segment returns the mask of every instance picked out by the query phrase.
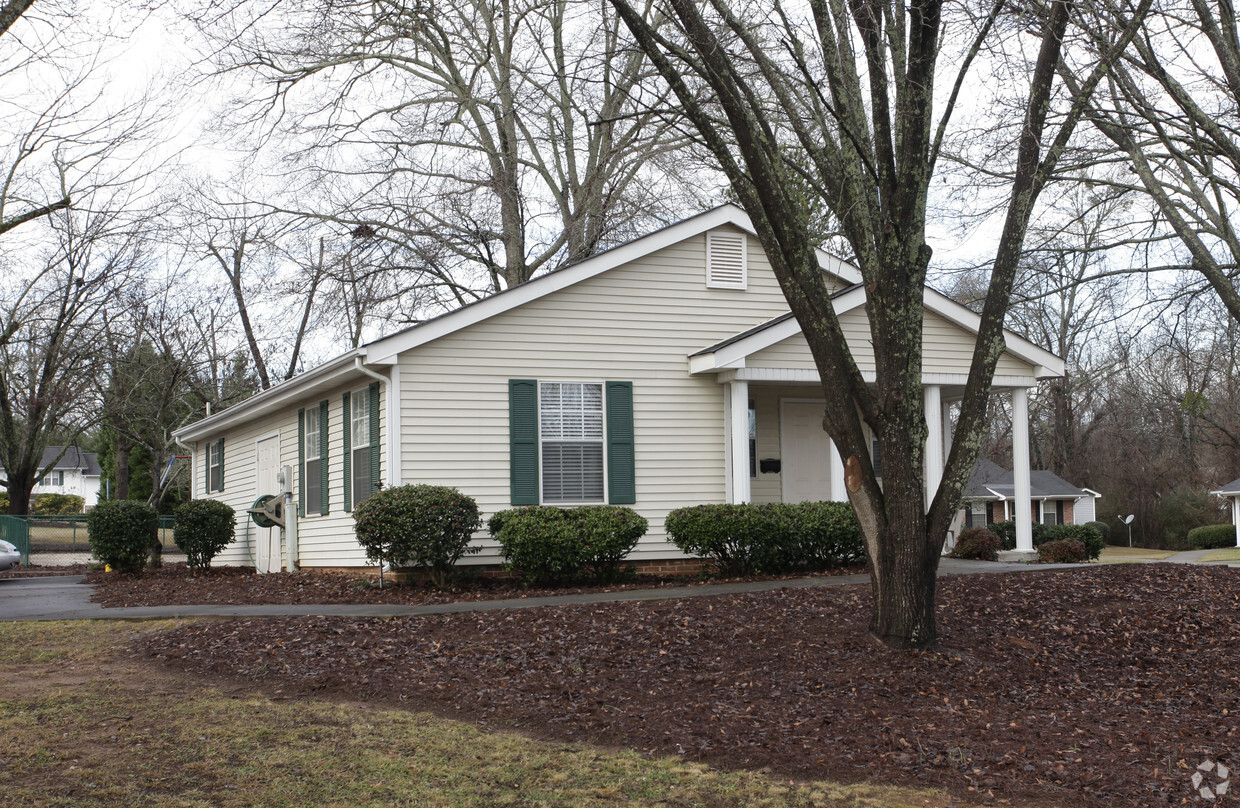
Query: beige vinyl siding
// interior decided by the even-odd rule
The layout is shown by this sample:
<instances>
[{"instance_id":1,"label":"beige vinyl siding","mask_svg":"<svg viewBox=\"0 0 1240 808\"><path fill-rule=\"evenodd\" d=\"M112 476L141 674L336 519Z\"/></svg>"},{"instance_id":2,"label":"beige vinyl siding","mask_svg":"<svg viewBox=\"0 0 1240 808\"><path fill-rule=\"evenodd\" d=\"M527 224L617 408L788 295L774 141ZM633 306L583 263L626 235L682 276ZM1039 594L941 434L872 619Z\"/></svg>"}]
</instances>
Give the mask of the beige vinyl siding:
<instances>
[{"instance_id":1,"label":"beige vinyl siding","mask_svg":"<svg viewBox=\"0 0 1240 808\"><path fill-rule=\"evenodd\" d=\"M651 522L649 532L633 556L638 559L676 555L663 533L663 515L674 507L725 500L723 388L714 378L689 376L687 355L786 312L786 302L754 238L749 238L747 290L707 289L705 282L705 235L700 235L409 351L401 356L403 453L403 481L451 485L476 498L486 516L510 506L508 378L562 381L629 381L633 383L637 510ZM496 563L494 544L484 538L484 553L468 557L468 563Z\"/></svg>"},{"instance_id":2,"label":"beige vinyl siding","mask_svg":"<svg viewBox=\"0 0 1240 808\"><path fill-rule=\"evenodd\" d=\"M923 332L923 373L967 373L971 362L975 339L973 334L933 312L926 311ZM751 355L747 360L747 366L783 369L813 369L815 365L806 341L802 335L798 334ZM844 313L840 318L841 327L852 351L855 360L861 372L872 372L876 369L867 315L861 307ZM1006 352L1000 358L996 368L996 375L1033 376L1033 367Z\"/></svg>"},{"instance_id":3,"label":"beige vinyl siding","mask_svg":"<svg viewBox=\"0 0 1240 808\"><path fill-rule=\"evenodd\" d=\"M279 491L259 491L257 487L257 442L279 431L280 465L293 467L295 497L301 472L298 463L298 409L316 407L321 400L328 400L329 457L328 457L330 515L309 514L298 521L299 556L303 567L366 566L365 556L355 539L352 516L344 511L343 482L342 393L366 387L373 379L360 376L358 381L323 392L311 393L307 398L276 413L211 436L208 441L200 441L195 452L194 497L218 499L233 507L237 514L235 540L212 562L217 564L253 566L254 562L254 541L257 530L246 511L258 496ZM222 437L225 441L224 468L224 491L205 494L204 462L207 443ZM386 419L384 404L388 387L385 381L380 388L380 480L384 479ZM282 541L282 567L287 566L286 547Z\"/></svg>"}]
</instances>

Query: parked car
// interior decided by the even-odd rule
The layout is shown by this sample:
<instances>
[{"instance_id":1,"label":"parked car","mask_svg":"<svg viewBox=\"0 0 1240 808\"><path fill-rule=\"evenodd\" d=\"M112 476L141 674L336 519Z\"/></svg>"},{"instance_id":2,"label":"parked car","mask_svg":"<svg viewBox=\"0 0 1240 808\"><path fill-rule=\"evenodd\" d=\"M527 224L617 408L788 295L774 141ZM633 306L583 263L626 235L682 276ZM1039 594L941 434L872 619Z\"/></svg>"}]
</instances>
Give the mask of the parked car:
<instances>
[{"instance_id":1,"label":"parked car","mask_svg":"<svg viewBox=\"0 0 1240 808\"><path fill-rule=\"evenodd\" d=\"M6 570L14 568L21 564L21 551L14 545L6 541L0 540L0 570Z\"/></svg>"}]
</instances>

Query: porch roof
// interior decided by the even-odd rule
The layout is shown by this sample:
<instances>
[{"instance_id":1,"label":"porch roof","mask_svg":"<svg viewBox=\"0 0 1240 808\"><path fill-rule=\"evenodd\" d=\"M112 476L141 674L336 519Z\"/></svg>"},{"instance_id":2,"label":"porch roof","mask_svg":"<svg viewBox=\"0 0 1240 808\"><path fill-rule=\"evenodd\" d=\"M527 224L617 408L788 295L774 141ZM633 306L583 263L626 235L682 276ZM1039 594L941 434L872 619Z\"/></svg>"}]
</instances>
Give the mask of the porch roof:
<instances>
[{"instance_id":1,"label":"porch roof","mask_svg":"<svg viewBox=\"0 0 1240 808\"><path fill-rule=\"evenodd\" d=\"M788 312L688 355L690 374L717 373L746 367L746 358L802 332L798 321ZM1033 381L1063 376L1065 369L1064 360L1005 329L1005 351L1033 367ZM927 286L923 292L924 309L940 316L969 333L976 335L980 327L980 317L970 310ZM864 285L857 282L830 295L837 317L864 305L866 299ZM997 386L1014 385L1025 380L995 378ZM962 372L960 380L949 380L962 382L968 376Z\"/></svg>"}]
</instances>

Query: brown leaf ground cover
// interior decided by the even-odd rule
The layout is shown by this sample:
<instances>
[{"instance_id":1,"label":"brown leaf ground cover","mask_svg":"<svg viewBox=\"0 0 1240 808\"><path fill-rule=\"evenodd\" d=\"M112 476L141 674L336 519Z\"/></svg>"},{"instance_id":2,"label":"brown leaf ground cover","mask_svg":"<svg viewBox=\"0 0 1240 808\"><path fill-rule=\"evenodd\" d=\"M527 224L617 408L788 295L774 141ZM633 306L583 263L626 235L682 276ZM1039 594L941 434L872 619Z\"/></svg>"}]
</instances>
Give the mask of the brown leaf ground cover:
<instances>
[{"instance_id":1,"label":"brown leaf ground cover","mask_svg":"<svg viewBox=\"0 0 1240 808\"><path fill-rule=\"evenodd\" d=\"M645 576L610 585L582 585L549 589L532 587L515 578L465 577L444 591L423 583L393 584L390 580L380 589L376 577L344 572L301 571L257 575L252 568L219 567L193 573L182 562L144 571L137 575L96 572L90 574L87 582L96 585L91 599L107 607L183 605L318 604L387 604L418 605L641 589L703 585L713 581L695 576ZM864 567L852 567L815 574L823 576L864 572Z\"/></svg>"},{"instance_id":2,"label":"brown leaf ground cover","mask_svg":"<svg viewBox=\"0 0 1240 808\"><path fill-rule=\"evenodd\" d=\"M1152 806L1195 802L1191 773L1204 760L1234 762L1240 749L1240 648L1240 581L1235 570L1177 565L1128 565L1048 572L957 576L941 580L939 616L944 652L893 652L877 646L864 633L869 607L868 587L833 587L638 603L615 603L394 619L286 618L198 623L145 640L140 653L170 666L280 689L370 698L523 729L540 736L608 743L730 767L766 768L796 776L939 786L968 801L1044 805Z\"/></svg>"}]
</instances>

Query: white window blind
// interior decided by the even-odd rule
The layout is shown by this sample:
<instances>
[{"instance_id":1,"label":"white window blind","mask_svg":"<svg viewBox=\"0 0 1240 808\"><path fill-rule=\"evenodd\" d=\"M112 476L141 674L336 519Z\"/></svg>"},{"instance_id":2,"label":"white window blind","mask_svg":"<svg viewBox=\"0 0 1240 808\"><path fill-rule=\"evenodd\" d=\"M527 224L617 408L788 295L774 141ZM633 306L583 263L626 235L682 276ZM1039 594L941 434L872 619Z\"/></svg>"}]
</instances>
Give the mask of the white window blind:
<instances>
[{"instance_id":1,"label":"white window blind","mask_svg":"<svg viewBox=\"0 0 1240 808\"><path fill-rule=\"evenodd\" d=\"M543 500L547 502L601 502L604 497L603 441L604 437L603 391L600 383L575 383L545 382L540 384L540 427Z\"/></svg>"}]
</instances>

